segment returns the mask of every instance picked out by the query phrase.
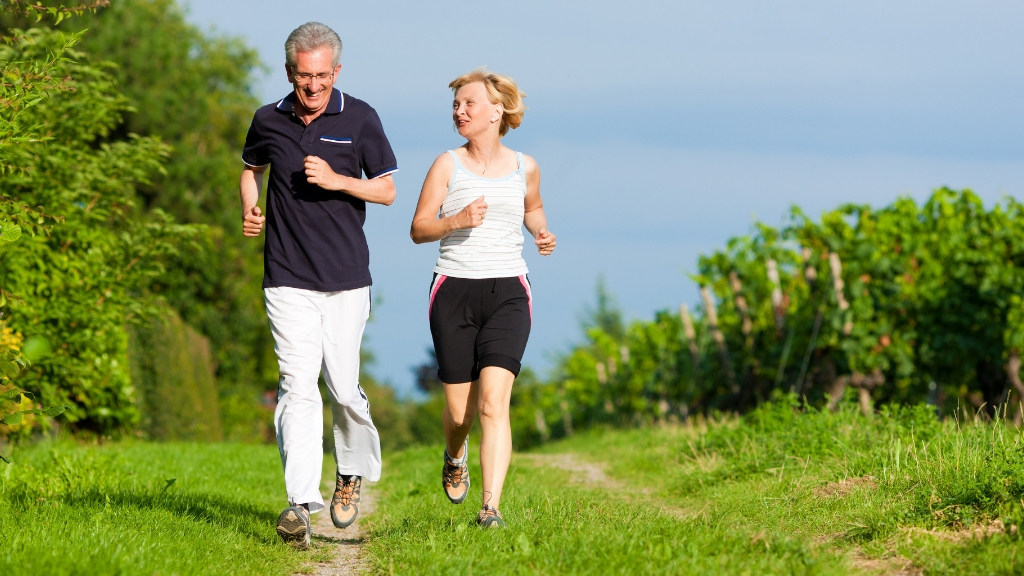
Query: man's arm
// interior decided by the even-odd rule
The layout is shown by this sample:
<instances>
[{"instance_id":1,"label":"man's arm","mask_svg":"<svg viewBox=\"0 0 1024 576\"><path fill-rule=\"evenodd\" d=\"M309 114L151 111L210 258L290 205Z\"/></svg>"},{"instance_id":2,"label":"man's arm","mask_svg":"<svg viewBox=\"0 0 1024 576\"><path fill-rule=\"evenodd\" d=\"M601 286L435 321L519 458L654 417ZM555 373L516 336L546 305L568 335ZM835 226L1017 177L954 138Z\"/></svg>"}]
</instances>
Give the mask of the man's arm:
<instances>
[{"instance_id":1,"label":"man's arm","mask_svg":"<svg viewBox=\"0 0 1024 576\"><path fill-rule=\"evenodd\" d=\"M240 196L242 211L242 223L243 235L247 237L258 237L265 221L265 216L262 216L261 211L257 204L261 192L264 174L266 166L259 167L246 165L242 172L240 179Z\"/></svg>"},{"instance_id":2,"label":"man's arm","mask_svg":"<svg viewBox=\"0 0 1024 576\"><path fill-rule=\"evenodd\" d=\"M315 156L307 156L305 160L305 169L308 183L317 185L326 190L343 192L367 202L386 205L391 205L395 198L396 192L391 174L367 180L340 175L334 172L325 160Z\"/></svg>"}]
</instances>

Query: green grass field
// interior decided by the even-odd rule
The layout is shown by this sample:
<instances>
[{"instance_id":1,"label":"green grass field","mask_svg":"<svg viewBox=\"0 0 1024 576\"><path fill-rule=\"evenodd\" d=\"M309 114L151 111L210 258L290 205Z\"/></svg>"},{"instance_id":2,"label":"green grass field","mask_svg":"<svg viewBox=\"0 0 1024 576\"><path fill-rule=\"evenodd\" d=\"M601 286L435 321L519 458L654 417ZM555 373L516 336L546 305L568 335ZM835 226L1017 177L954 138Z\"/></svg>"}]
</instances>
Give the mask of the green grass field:
<instances>
[{"instance_id":1,"label":"green grass field","mask_svg":"<svg viewBox=\"0 0 1024 576\"><path fill-rule=\"evenodd\" d=\"M618 431L597 429L514 457L502 506L509 529L481 531L472 524L480 497L478 484L466 505L452 506L440 490L440 446L414 449L387 456L383 481L373 487L378 509L369 519L365 553L373 572L401 574L649 574L845 574L850 573L1011 574L1024 572L1023 544L1017 528L1024 519L1024 444L1019 432L999 424L940 423L922 407L864 418L852 411L798 414L786 403L776 403L739 420ZM324 549L299 554L278 543L272 526L281 507L282 481L275 447L260 446L117 443L103 446L50 445L14 451L15 464L0 469L0 572L7 574L287 574L310 569L308 562L323 559Z\"/></svg>"}]
</instances>

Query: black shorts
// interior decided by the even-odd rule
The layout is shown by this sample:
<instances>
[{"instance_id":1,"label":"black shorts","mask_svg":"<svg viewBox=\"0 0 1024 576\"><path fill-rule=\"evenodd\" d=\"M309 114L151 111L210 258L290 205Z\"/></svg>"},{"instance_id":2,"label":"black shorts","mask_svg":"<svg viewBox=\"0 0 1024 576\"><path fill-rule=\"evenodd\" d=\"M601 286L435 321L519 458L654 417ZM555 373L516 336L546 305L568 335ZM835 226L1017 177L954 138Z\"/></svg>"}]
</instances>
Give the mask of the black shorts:
<instances>
[{"instance_id":1,"label":"black shorts","mask_svg":"<svg viewBox=\"0 0 1024 576\"><path fill-rule=\"evenodd\" d=\"M435 274L431 287L428 311L431 332L439 368L437 377L444 383L462 383L477 380L482 368L492 366L505 368L518 377L532 322L532 296L527 276L484 279L464 279Z\"/></svg>"}]
</instances>

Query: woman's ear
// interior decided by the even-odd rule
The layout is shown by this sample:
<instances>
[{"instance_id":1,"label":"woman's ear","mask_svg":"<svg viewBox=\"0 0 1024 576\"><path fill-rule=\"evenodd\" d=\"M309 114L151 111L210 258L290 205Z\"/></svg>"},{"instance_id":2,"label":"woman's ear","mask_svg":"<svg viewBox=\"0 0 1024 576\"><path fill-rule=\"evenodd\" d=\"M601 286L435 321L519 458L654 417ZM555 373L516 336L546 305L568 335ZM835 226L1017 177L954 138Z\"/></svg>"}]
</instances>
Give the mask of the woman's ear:
<instances>
[{"instance_id":1,"label":"woman's ear","mask_svg":"<svg viewBox=\"0 0 1024 576\"><path fill-rule=\"evenodd\" d=\"M490 122L493 123L498 121L502 118L504 114L504 109L502 104L498 104L495 110L495 114L491 116Z\"/></svg>"}]
</instances>

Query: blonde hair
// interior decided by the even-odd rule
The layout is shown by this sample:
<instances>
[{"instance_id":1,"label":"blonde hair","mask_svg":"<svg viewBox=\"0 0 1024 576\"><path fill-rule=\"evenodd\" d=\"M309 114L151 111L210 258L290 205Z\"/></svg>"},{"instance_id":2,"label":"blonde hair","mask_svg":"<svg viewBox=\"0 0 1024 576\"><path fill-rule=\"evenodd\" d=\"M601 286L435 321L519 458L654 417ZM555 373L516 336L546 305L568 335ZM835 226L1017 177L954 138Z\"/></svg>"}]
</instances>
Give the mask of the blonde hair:
<instances>
[{"instance_id":1,"label":"blonde hair","mask_svg":"<svg viewBox=\"0 0 1024 576\"><path fill-rule=\"evenodd\" d=\"M523 100L527 95L519 90L516 83L511 77L487 71L483 66L460 76L451 82L449 86L455 93L462 87L474 82L482 82L492 104L502 104L504 111L499 129L500 136L505 136L510 129L514 129L520 126L526 110Z\"/></svg>"}]
</instances>

